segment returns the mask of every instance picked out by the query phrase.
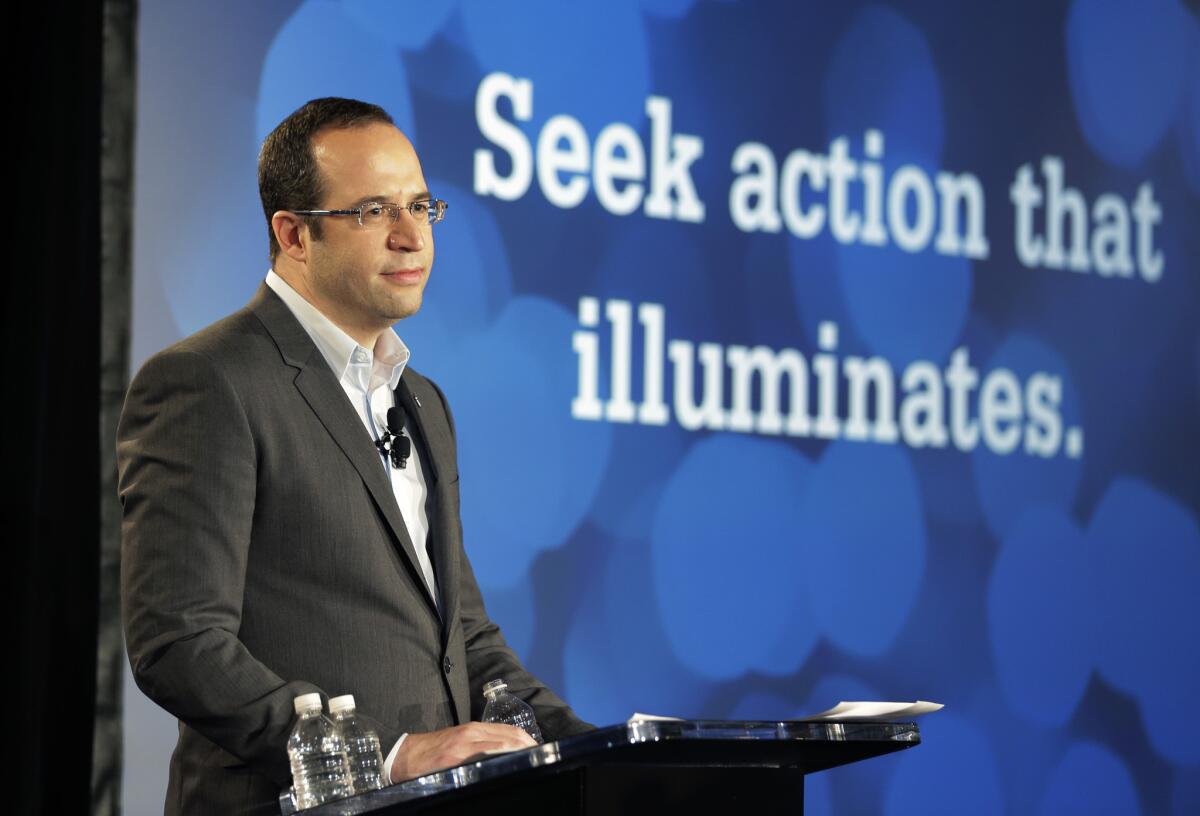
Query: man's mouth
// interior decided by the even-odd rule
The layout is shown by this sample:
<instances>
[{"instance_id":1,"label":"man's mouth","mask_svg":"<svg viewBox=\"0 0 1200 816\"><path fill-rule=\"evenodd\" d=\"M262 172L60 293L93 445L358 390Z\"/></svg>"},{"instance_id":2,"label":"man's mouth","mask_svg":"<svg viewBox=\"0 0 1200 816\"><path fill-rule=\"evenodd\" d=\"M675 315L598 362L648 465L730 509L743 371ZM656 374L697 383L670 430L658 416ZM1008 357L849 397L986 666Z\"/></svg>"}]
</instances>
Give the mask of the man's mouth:
<instances>
[{"instance_id":1,"label":"man's mouth","mask_svg":"<svg viewBox=\"0 0 1200 816\"><path fill-rule=\"evenodd\" d=\"M424 270L420 267L416 267L389 271L382 274L384 278L394 283L401 284L411 284L418 283L421 279Z\"/></svg>"}]
</instances>

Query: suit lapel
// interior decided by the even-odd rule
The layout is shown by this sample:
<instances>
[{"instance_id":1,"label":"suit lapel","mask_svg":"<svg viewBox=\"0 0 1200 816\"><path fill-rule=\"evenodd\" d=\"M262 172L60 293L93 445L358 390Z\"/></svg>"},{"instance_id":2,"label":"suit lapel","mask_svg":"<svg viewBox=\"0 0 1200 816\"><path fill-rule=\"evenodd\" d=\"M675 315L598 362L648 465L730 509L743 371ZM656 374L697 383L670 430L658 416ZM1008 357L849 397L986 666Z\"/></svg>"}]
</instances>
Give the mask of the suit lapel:
<instances>
[{"instance_id":1,"label":"suit lapel","mask_svg":"<svg viewBox=\"0 0 1200 816\"><path fill-rule=\"evenodd\" d=\"M458 565L454 553L454 543L450 532L454 524L445 506L452 488L445 482L455 463L444 461L444 457L452 456L453 446L448 424L441 409L441 398L419 377L413 376L407 369L395 391L397 402L405 411L408 428L412 429L425 472L428 492L433 501L427 509L430 524L429 535L429 550L437 582L443 623L443 640L449 635L449 623L456 619L458 598Z\"/></svg>"},{"instance_id":2,"label":"suit lapel","mask_svg":"<svg viewBox=\"0 0 1200 816\"><path fill-rule=\"evenodd\" d=\"M413 545L378 452L329 366L307 333L278 296L263 284L249 306L274 338L286 363L298 370L295 385L316 416L359 474L377 507L387 522L427 602L436 614L437 607L426 587Z\"/></svg>"}]
</instances>

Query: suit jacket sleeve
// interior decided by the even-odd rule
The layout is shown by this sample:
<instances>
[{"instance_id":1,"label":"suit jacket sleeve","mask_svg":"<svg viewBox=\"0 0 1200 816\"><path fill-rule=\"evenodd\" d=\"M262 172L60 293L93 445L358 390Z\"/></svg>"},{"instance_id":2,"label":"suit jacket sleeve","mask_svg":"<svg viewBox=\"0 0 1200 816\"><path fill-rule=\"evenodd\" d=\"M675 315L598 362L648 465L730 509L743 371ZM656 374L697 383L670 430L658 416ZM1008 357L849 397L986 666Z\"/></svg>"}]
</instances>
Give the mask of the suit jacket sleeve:
<instances>
[{"instance_id":1,"label":"suit jacket sleeve","mask_svg":"<svg viewBox=\"0 0 1200 816\"><path fill-rule=\"evenodd\" d=\"M173 350L150 359L131 384L118 429L119 492L123 507L122 564L122 612L133 677L144 693L181 720L282 787L290 780L285 744L294 718L292 702L296 695L324 690L302 680L282 678L248 652L238 635L257 484L256 443L241 399L224 375L201 352ZM372 721L385 745L400 735Z\"/></svg>"},{"instance_id":2,"label":"suit jacket sleeve","mask_svg":"<svg viewBox=\"0 0 1200 816\"><path fill-rule=\"evenodd\" d=\"M477 581L461 543L463 539L461 528L456 538L459 543L457 554L460 564L460 619L463 630L467 657L467 673L470 680L471 720L481 720L484 703L481 690L483 683L496 678L504 678L510 692L528 702L533 708L544 738L548 741L592 730L594 726L580 719L563 700L526 670L515 653L507 644L497 624L488 617ZM430 381L442 404L452 435L456 437L452 415L442 390Z\"/></svg>"}]
</instances>

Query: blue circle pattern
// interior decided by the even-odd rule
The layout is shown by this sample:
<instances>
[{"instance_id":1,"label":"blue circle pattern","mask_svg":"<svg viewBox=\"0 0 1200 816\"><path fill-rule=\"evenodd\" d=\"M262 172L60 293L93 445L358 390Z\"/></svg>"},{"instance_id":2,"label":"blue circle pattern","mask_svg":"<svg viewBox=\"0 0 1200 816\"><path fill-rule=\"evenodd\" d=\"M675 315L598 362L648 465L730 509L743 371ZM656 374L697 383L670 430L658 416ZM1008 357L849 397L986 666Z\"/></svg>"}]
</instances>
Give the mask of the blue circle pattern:
<instances>
[{"instance_id":1,"label":"blue circle pattern","mask_svg":"<svg viewBox=\"0 0 1200 816\"><path fill-rule=\"evenodd\" d=\"M820 323L829 321L839 326L839 352L844 353L865 351L866 347L857 333L857 327L851 316L851 311L841 284L840 269L837 263L836 247L831 237L822 236L809 240L788 236L789 271L797 317L810 347L818 347Z\"/></svg>"},{"instance_id":2,"label":"blue circle pattern","mask_svg":"<svg viewBox=\"0 0 1200 816\"><path fill-rule=\"evenodd\" d=\"M600 297L612 297L630 301L634 304L653 303L667 306L666 321L667 337L682 337L710 339L713 327L718 324L731 284L729 276L710 274L705 262L705 254L687 225L658 223L652 219L639 219L621 226L620 232L604 246L586 290ZM687 298L679 298L679 279L676 275L688 275ZM663 264L661 270L646 272L647 259ZM640 330L635 311L634 325L640 337ZM635 366L640 365L640 355L635 355ZM662 254L649 255L652 250Z\"/></svg>"},{"instance_id":3,"label":"blue circle pattern","mask_svg":"<svg viewBox=\"0 0 1200 816\"><path fill-rule=\"evenodd\" d=\"M1092 742L1078 742L1071 745L1062 759L1052 772L1049 784L1040 801L1038 812L1042 816L1060 816L1064 814L1118 814L1122 816L1138 816L1141 812L1136 790L1129 770L1119 757L1103 746Z\"/></svg>"},{"instance_id":4,"label":"blue circle pattern","mask_svg":"<svg viewBox=\"0 0 1200 816\"><path fill-rule=\"evenodd\" d=\"M885 135L884 180L904 163L919 166L931 180L939 168L944 136L944 116L940 85L931 53L920 30L895 12L883 6L869 6L861 11L839 41L826 76L824 92L827 133L831 139L844 135L851 144L851 155L862 156L863 133L872 127ZM947 355L962 330L968 315L972 288L971 264L966 258L937 255L930 246L922 252L910 253L893 246L884 248L857 244L839 245L834 253L839 281L855 330L873 352L902 365L917 359L940 360Z\"/></svg>"},{"instance_id":5,"label":"blue circle pattern","mask_svg":"<svg viewBox=\"0 0 1200 816\"><path fill-rule=\"evenodd\" d=\"M872 247L852 245L838 247L836 255L840 280L855 328L874 354L889 359L897 369L917 360L942 360L948 357L965 325L972 287L971 266L969 260L928 254L911 254L896 250L882 250Z\"/></svg>"},{"instance_id":6,"label":"blue circle pattern","mask_svg":"<svg viewBox=\"0 0 1200 816\"><path fill-rule=\"evenodd\" d=\"M696 0L638 0L642 9L647 15L677 20L687 15L695 4Z\"/></svg>"},{"instance_id":7,"label":"blue circle pattern","mask_svg":"<svg viewBox=\"0 0 1200 816\"><path fill-rule=\"evenodd\" d=\"M988 587L988 629L1000 687L1010 707L1028 721L1051 727L1062 726L1072 715L1084 692L1094 664L1098 637L1095 559L1084 533L1064 514L1055 508L1039 507L1024 512L1011 526L993 568Z\"/></svg>"},{"instance_id":8,"label":"blue circle pattern","mask_svg":"<svg viewBox=\"0 0 1200 816\"><path fill-rule=\"evenodd\" d=\"M1125 477L1112 482L1089 524L1088 535L1097 554L1100 567L1099 587L1103 602L1097 611L1105 632L1098 665L1106 680L1137 698L1151 745L1172 763L1193 764L1200 762L1200 747L1193 738L1200 725L1200 717L1191 701L1200 683L1200 621L1194 611L1195 590L1200 584L1200 530L1195 519L1180 505L1140 480Z\"/></svg>"},{"instance_id":9,"label":"blue circle pattern","mask_svg":"<svg viewBox=\"0 0 1200 816\"><path fill-rule=\"evenodd\" d=\"M519 296L510 301L497 320L484 331L463 338L439 379L457 410L463 522L471 558L485 586L510 586L523 578L537 554L562 544L584 517L604 473L611 443L611 426L603 423L580 423L570 417L569 408L575 389L571 336L575 318L553 302L536 296Z\"/></svg>"},{"instance_id":10,"label":"blue circle pattern","mask_svg":"<svg viewBox=\"0 0 1200 816\"><path fill-rule=\"evenodd\" d=\"M939 161L944 143L945 117L939 80L931 52L922 32L908 20L888 6L873 4L861 9L838 41L825 77L823 92L828 137L847 136L853 148L860 150L863 133L870 128L882 129L886 137L886 156L898 153L906 161Z\"/></svg>"},{"instance_id":11,"label":"blue circle pattern","mask_svg":"<svg viewBox=\"0 0 1200 816\"><path fill-rule=\"evenodd\" d=\"M623 300L631 304L633 341L630 373L634 399L643 394L643 357L640 347L645 335L636 313L640 304L656 304L665 306L665 342L674 337L704 338L718 322L718 299L710 282L712 276L702 274L703 258L696 242L682 238L669 243L671 268L685 270L695 278L685 302L678 302L676 278L669 274L645 274L646 249L663 242L663 226L642 218L623 227L619 237L606 244L591 279L583 290L600 300L601 316L598 331L601 341L599 367L603 398L609 396L607 386L611 364L610 343L604 342L610 330L603 309L608 298ZM601 493L591 510L591 520L603 529L622 537L642 537L650 528L663 488L685 453L691 435L670 424L650 427L633 424L613 425L614 441L610 472L601 487ZM664 402L672 406L671 363L663 362Z\"/></svg>"},{"instance_id":12,"label":"blue circle pattern","mask_svg":"<svg viewBox=\"0 0 1200 816\"><path fill-rule=\"evenodd\" d=\"M1062 448L1050 459L1023 453L1024 438L1010 454L995 454L980 440L970 456L980 503L988 528L996 538L1003 540L1023 509L1037 505L1047 505L1068 512L1074 500L1082 472L1082 459L1067 458ZM972 366L983 372L1004 368L1014 373L1019 383L1027 384L1035 372L1049 372L1062 380L1060 408L1064 435L1067 428L1080 425L1079 401L1066 359L1035 337L1021 332L1008 336L983 367L972 361ZM1026 415L1024 394L1021 395L1022 415Z\"/></svg>"},{"instance_id":13,"label":"blue circle pattern","mask_svg":"<svg viewBox=\"0 0 1200 816\"><path fill-rule=\"evenodd\" d=\"M1106 681L1137 699L1147 737L1156 750L1171 762L1190 765L1200 761L1200 752L1191 738L1200 723L1189 700L1200 683L1200 626L1188 603L1200 581L1200 531L1194 518L1181 506L1139 480L1123 477L1111 483L1083 534L1063 512L1048 506L1034 507L1019 515L1007 532L989 583L988 624L997 675L1007 703L1026 720L1050 727L1062 726L1075 711L1094 668Z\"/></svg>"},{"instance_id":14,"label":"blue circle pattern","mask_svg":"<svg viewBox=\"0 0 1200 816\"><path fill-rule=\"evenodd\" d=\"M1179 133L1179 143L1182 161L1187 179L1194 195L1200 197L1200 24L1192 25L1192 66L1186 100L1184 109L1181 113L1181 125Z\"/></svg>"},{"instance_id":15,"label":"blue circle pattern","mask_svg":"<svg viewBox=\"0 0 1200 816\"><path fill-rule=\"evenodd\" d=\"M926 531L916 479L907 452L898 447L835 441L827 447L801 501L800 522L796 529L797 548L803 555L802 586L822 630L836 646L861 657L885 655L906 621L922 585L926 555Z\"/></svg>"},{"instance_id":16,"label":"blue circle pattern","mask_svg":"<svg viewBox=\"0 0 1200 816\"><path fill-rule=\"evenodd\" d=\"M605 532L618 538L639 538L650 528L668 480L686 453L686 439L684 434L667 429L632 424L614 427L609 472L599 487L599 492L589 512L589 519Z\"/></svg>"},{"instance_id":17,"label":"blue circle pattern","mask_svg":"<svg viewBox=\"0 0 1200 816\"><path fill-rule=\"evenodd\" d=\"M1179 108L1186 81L1194 23L1178 0L1144 0L1135 4L1116 0L1075 0L1068 14L1066 29L1067 68L1076 117L1090 146L1109 163L1128 169L1136 168L1160 142Z\"/></svg>"},{"instance_id":18,"label":"blue circle pattern","mask_svg":"<svg viewBox=\"0 0 1200 816\"><path fill-rule=\"evenodd\" d=\"M557 0L527 0L518 15L508 5L490 0L461 0L460 7L468 44L484 73L498 70L533 81L533 121L518 125L532 136L550 116L566 112L578 119L593 140L603 126L617 121L635 126L644 119L644 102L650 90L648 49L641 11L636 0L615 0L601 4L562 3Z\"/></svg>"},{"instance_id":19,"label":"blue circle pattern","mask_svg":"<svg viewBox=\"0 0 1200 816\"><path fill-rule=\"evenodd\" d=\"M623 721L632 714L630 700L644 713L692 717L700 716L709 685L675 658L660 621L653 582L651 553L641 540L617 540L607 547L588 552L578 583L583 593L576 606L564 652L564 692L574 708L593 723L613 723Z\"/></svg>"},{"instance_id":20,"label":"blue circle pattern","mask_svg":"<svg viewBox=\"0 0 1200 816\"><path fill-rule=\"evenodd\" d=\"M753 668L758 672L768 676L786 677L794 675L807 661L814 647L820 631L820 622L816 619L810 599L798 593L789 599L785 607L782 629L783 635L771 643ZM803 551L804 544L796 544L797 548Z\"/></svg>"},{"instance_id":21,"label":"blue circle pattern","mask_svg":"<svg viewBox=\"0 0 1200 816\"><path fill-rule=\"evenodd\" d=\"M720 435L696 443L668 482L654 521L652 540L655 587L662 620L674 651L689 668L709 678L726 680L751 670L787 675L801 667L822 632L836 645L854 654L876 656L886 652L906 621L920 587L925 562L926 540L915 476L904 450L844 442L831 443L816 468L785 444ZM696 496L714 497L697 506ZM870 562L870 570L854 568Z\"/></svg>"},{"instance_id":22,"label":"blue circle pattern","mask_svg":"<svg viewBox=\"0 0 1200 816\"><path fill-rule=\"evenodd\" d=\"M340 0L343 10L347 17L360 27L365 34L382 40L393 47L412 50L417 50L426 46L435 34L439 32L457 7L457 0L439 0L435 3L422 3L418 13L408 13L393 0Z\"/></svg>"},{"instance_id":23,"label":"blue circle pattern","mask_svg":"<svg viewBox=\"0 0 1200 816\"><path fill-rule=\"evenodd\" d=\"M256 147L277 124L306 102L314 98L337 96L361 99L380 105L392 115L398 127L416 143L417 133L405 70L397 50L381 39L363 39L360 25L349 17L343 5L333 0L306 0L283 25L269 47L260 76L256 117Z\"/></svg>"},{"instance_id":24,"label":"blue circle pattern","mask_svg":"<svg viewBox=\"0 0 1200 816\"><path fill-rule=\"evenodd\" d=\"M661 619L676 655L691 669L711 679L728 680L756 667L770 668L768 657L779 639L788 638L793 653L804 657L815 644L817 632L810 615L805 625L794 628L784 625L795 620L793 605L803 598L793 590L806 568L799 501L810 481L811 464L788 446L757 439L719 435L695 443L669 481L654 520L651 538L654 583Z\"/></svg>"}]
</instances>

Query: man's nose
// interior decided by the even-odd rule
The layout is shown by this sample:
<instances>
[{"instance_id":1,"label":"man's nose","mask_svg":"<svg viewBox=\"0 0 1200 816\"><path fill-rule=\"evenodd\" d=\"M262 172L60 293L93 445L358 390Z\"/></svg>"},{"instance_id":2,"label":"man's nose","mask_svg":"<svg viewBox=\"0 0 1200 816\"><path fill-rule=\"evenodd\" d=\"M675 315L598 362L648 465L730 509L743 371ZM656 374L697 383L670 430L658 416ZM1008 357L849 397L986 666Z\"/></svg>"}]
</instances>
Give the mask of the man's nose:
<instances>
[{"instance_id":1,"label":"man's nose","mask_svg":"<svg viewBox=\"0 0 1200 816\"><path fill-rule=\"evenodd\" d=\"M389 237L389 245L396 250L417 251L424 249L426 227L405 208L401 208L398 217L391 225Z\"/></svg>"}]
</instances>

